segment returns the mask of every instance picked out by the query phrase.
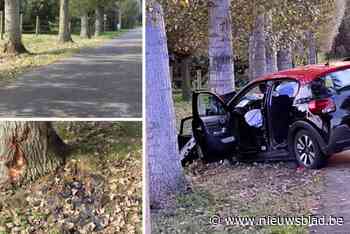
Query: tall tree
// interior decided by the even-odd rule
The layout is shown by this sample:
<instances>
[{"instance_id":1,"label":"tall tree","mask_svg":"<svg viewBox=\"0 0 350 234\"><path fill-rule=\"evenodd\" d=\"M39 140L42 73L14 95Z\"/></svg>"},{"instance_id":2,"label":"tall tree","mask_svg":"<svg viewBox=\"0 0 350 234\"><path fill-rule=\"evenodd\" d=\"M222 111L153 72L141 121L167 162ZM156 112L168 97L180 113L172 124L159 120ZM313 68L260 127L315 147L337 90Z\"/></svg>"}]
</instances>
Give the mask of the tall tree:
<instances>
[{"instance_id":1,"label":"tall tree","mask_svg":"<svg viewBox=\"0 0 350 234\"><path fill-rule=\"evenodd\" d=\"M254 59L254 79L255 79L262 76L266 74L266 45L265 24L265 15L263 9L260 10L262 11L258 13L255 20L255 24L254 31L255 29L254 38L254 46L255 44Z\"/></svg>"},{"instance_id":2,"label":"tall tree","mask_svg":"<svg viewBox=\"0 0 350 234\"><path fill-rule=\"evenodd\" d=\"M234 62L232 42L232 27L231 23L230 0L213 0L209 2L209 57L210 65L209 69L210 71L209 86L211 90L217 93L222 94L230 92L235 89L234 76Z\"/></svg>"},{"instance_id":3,"label":"tall tree","mask_svg":"<svg viewBox=\"0 0 350 234\"><path fill-rule=\"evenodd\" d=\"M69 42L71 42L72 41L71 34L69 26L69 4L69 0L60 0L60 7L59 26L59 30L58 41L62 43Z\"/></svg>"},{"instance_id":4,"label":"tall tree","mask_svg":"<svg viewBox=\"0 0 350 234\"><path fill-rule=\"evenodd\" d=\"M272 12L270 11L269 10L266 14L265 22L266 30L266 72L268 73L272 73L278 71L277 62L277 51L275 43L272 38L273 32Z\"/></svg>"},{"instance_id":5,"label":"tall tree","mask_svg":"<svg viewBox=\"0 0 350 234\"><path fill-rule=\"evenodd\" d=\"M290 45L285 45L287 46L284 46L278 51L277 56L278 70L282 70L289 69L293 67L293 60L292 49Z\"/></svg>"},{"instance_id":6,"label":"tall tree","mask_svg":"<svg viewBox=\"0 0 350 234\"><path fill-rule=\"evenodd\" d=\"M24 182L36 179L36 178L56 169L64 162L64 158L67 151L66 146L56 133L50 123L46 122L0 122L0 183L13 182L11 183Z\"/></svg>"},{"instance_id":7,"label":"tall tree","mask_svg":"<svg viewBox=\"0 0 350 234\"><path fill-rule=\"evenodd\" d=\"M99 3L96 7L95 12L95 36L100 36L103 31L104 27L104 8Z\"/></svg>"},{"instance_id":8,"label":"tall tree","mask_svg":"<svg viewBox=\"0 0 350 234\"><path fill-rule=\"evenodd\" d=\"M8 37L8 39L5 45L4 50L5 53L12 54L24 53L27 52L27 51L22 42L20 24L20 0L5 0L5 30Z\"/></svg>"},{"instance_id":9,"label":"tall tree","mask_svg":"<svg viewBox=\"0 0 350 234\"><path fill-rule=\"evenodd\" d=\"M158 2L153 2L148 6L146 24L146 72L147 76L146 81L146 109L147 113L146 118L146 130L147 134L146 145L146 155L148 163L150 178L149 182L150 186L150 205L154 208L159 208L167 206L169 197L184 190L185 180L181 165L177 147L174 106L172 98L172 92L169 67L169 61L163 14L163 10Z\"/></svg>"}]
</instances>

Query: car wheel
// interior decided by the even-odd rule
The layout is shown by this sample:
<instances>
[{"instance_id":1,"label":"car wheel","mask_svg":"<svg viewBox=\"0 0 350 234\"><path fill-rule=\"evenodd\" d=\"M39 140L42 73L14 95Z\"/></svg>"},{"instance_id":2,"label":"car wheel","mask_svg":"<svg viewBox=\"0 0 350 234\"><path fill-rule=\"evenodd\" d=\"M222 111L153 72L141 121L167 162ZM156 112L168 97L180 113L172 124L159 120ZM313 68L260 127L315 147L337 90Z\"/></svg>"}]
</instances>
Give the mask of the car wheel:
<instances>
[{"instance_id":1,"label":"car wheel","mask_svg":"<svg viewBox=\"0 0 350 234\"><path fill-rule=\"evenodd\" d=\"M301 130L296 133L293 143L293 148L294 154L299 164L307 168L314 169L318 169L324 166L327 159L323 154L320 149L319 145L315 137L309 132L305 130Z\"/></svg>"}]
</instances>

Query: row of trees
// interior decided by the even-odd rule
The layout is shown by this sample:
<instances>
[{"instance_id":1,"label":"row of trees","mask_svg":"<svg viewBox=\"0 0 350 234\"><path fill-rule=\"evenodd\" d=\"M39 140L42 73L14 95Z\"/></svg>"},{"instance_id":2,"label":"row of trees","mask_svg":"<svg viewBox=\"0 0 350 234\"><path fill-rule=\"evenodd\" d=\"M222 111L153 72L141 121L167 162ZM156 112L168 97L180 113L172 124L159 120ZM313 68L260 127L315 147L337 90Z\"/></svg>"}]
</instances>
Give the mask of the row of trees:
<instances>
[{"instance_id":1,"label":"row of trees","mask_svg":"<svg viewBox=\"0 0 350 234\"><path fill-rule=\"evenodd\" d=\"M168 51L182 57L184 62L190 56L201 54L209 57L209 88L217 93L222 94L229 92L235 89L234 57L247 58L249 65L249 73L250 79L254 79L267 73L292 67L296 63L317 63L317 51L329 52L343 18L346 4L346 0L315 0L301 1L279 0L257 0L253 1L237 0L213 0L209 1L193 0L176 0L172 1L160 0L149 0L147 4L146 35L146 100L147 164L149 172L149 201L151 207L166 207L168 200L173 194L184 190L185 179L181 167L177 147L174 108L172 97L172 89L170 84Z\"/></svg>"},{"instance_id":2,"label":"row of trees","mask_svg":"<svg viewBox=\"0 0 350 234\"><path fill-rule=\"evenodd\" d=\"M4 9L5 13L5 29L7 36L7 42L4 49L4 53L20 53L27 52L21 40L21 27L20 12L25 13L26 16L24 20L35 21L39 17L41 21L48 23L55 22L58 17L59 23L58 41L63 43L72 41L70 23L73 18L79 18L81 29L80 36L84 38L89 38L93 35L98 36L104 31L105 22L109 20L112 23L118 22L120 29L122 20L126 22L123 26L130 27L134 26L135 22L140 19L142 2L139 0L64 0L56 1L52 0L48 1L38 0L0 0L0 9ZM94 34L92 30L94 27Z\"/></svg>"},{"instance_id":3,"label":"row of trees","mask_svg":"<svg viewBox=\"0 0 350 234\"><path fill-rule=\"evenodd\" d=\"M199 0L181 1L166 1L160 0L159 2L163 7L170 54L180 59L182 66L193 57L204 56L209 58L211 64L215 67L215 57L210 53L211 43L217 44L215 38L218 34L210 31L215 18L213 10L218 10L225 14L226 19L217 29L225 27L233 33L227 32L233 42L232 58L243 62L250 68L247 75L252 79L267 73L290 68L299 64L311 64L317 62L317 53L322 52L328 52L332 44L333 39L336 34L344 12L346 1L342 0L333 1L321 0L298 1L280 0L264 0L246 1L242 0L232 1L203 1ZM182 73L183 84L188 83L188 77ZM214 82L213 73L209 73L210 81ZM224 87L230 86L231 78Z\"/></svg>"}]
</instances>

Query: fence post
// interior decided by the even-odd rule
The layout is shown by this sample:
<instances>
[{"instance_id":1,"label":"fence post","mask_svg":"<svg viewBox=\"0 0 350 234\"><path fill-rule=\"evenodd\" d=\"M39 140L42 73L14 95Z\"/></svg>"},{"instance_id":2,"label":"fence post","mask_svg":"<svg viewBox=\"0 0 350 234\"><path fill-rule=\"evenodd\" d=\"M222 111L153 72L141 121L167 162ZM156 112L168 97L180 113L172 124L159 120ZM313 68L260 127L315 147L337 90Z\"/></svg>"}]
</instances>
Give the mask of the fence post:
<instances>
[{"instance_id":1,"label":"fence post","mask_svg":"<svg viewBox=\"0 0 350 234\"><path fill-rule=\"evenodd\" d=\"M197 70L196 73L197 71L197 90L203 89L202 88L202 77L201 70Z\"/></svg>"},{"instance_id":2,"label":"fence post","mask_svg":"<svg viewBox=\"0 0 350 234\"><path fill-rule=\"evenodd\" d=\"M0 39L3 40L4 38L4 12L2 11L0 11Z\"/></svg>"},{"instance_id":3,"label":"fence post","mask_svg":"<svg viewBox=\"0 0 350 234\"><path fill-rule=\"evenodd\" d=\"M40 32L40 21L39 16L36 16L36 24L35 35L38 36Z\"/></svg>"}]
</instances>

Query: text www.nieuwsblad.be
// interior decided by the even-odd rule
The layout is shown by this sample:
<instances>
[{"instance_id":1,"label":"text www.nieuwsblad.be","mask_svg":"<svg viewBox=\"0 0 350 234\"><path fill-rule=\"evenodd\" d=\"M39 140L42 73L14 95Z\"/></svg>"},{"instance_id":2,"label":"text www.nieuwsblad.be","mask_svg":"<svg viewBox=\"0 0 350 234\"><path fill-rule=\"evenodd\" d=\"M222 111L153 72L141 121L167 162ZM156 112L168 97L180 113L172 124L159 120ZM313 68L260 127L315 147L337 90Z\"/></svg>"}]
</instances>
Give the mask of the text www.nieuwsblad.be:
<instances>
[{"instance_id":1,"label":"text www.nieuwsblad.be","mask_svg":"<svg viewBox=\"0 0 350 234\"><path fill-rule=\"evenodd\" d=\"M222 217L218 215L214 215L209 219L210 224L216 226L216 225L239 226L261 226L265 225L278 226L290 225L303 226L313 226L318 225L331 226L344 225L344 217L337 217L329 215L329 216L323 215L325 216L297 216L293 217L281 216L268 216L260 217L238 216L230 216Z\"/></svg>"}]
</instances>

